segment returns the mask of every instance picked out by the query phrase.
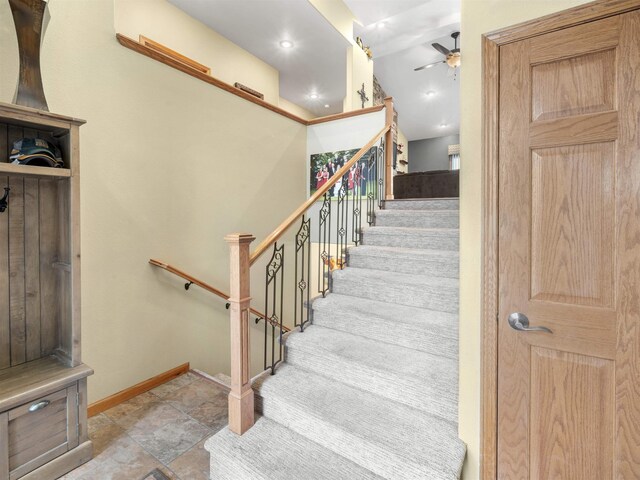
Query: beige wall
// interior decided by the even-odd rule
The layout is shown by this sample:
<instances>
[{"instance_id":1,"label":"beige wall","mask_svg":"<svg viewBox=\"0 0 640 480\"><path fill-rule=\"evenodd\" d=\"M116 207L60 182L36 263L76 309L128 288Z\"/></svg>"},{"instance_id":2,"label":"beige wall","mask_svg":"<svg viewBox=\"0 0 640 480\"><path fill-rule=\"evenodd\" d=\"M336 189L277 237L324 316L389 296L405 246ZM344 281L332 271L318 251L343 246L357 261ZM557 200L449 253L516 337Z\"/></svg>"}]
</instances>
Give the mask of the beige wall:
<instances>
[{"instance_id":1,"label":"beige wall","mask_svg":"<svg viewBox=\"0 0 640 480\"><path fill-rule=\"evenodd\" d=\"M369 60L364 51L358 45L354 45L347 48L346 63L347 78L346 79L346 94L343 103L343 112L362 109L362 101L357 91L361 90L363 84L367 96L369 100L365 102L364 107L369 107L373 105L373 60Z\"/></svg>"},{"instance_id":2,"label":"beige wall","mask_svg":"<svg viewBox=\"0 0 640 480\"><path fill-rule=\"evenodd\" d=\"M351 43L355 45L355 42L353 36L353 24L355 17L351 11L342 0L308 0L336 29L340 33Z\"/></svg>"},{"instance_id":3,"label":"beige wall","mask_svg":"<svg viewBox=\"0 0 640 480\"><path fill-rule=\"evenodd\" d=\"M302 118L306 120L310 120L311 119L316 118L316 115L304 108L285 99L281 97L279 100L279 107Z\"/></svg>"},{"instance_id":4,"label":"beige wall","mask_svg":"<svg viewBox=\"0 0 640 480\"><path fill-rule=\"evenodd\" d=\"M460 355L460 400L459 427L461 438L469 445L464 473L465 480L478 478L480 421L480 297L481 275L480 257L481 249L481 154L482 150L481 125L481 34L568 8L586 2L579 0L462 0L461 48L463 55L461 74L461 226Z\"/></svg>"},{"instance_id":5,"label":"beige wall","mask_svg":"<svg viewBox=\"0 0 640 480\"><path fill-rule=\"evenodd\" d=\"M97 371L90 381L90 401L94 401L190 360L192 366L213 374L228 370L229 342L228 315L223 302L195 287L186 293L180 280L147 264L150 256L172 263L226 290L228 286L227 248L222 236L233 231L251 232L261 239L306 196L306 127L122 47L114 38L114 0L58 0L50 3L51 19L43 44L43 78L51 111L87 119L88 123L81 128L82 307L84 360ZM0 30L0 101L12 100L17 74L17 51L13 26L3 21ZM8 2L0 2L0 18L10 18ZM183 19L185 28L201 29Z\"/></svg>"},{"instance_id":6,"label":"beige wall","mask_svg":"<svg viewBox=\"0 0 640 480\"><path fill-rule=\"evenodd\" d=\"M212 76L232 85L239 82L264 94L264 100L277 106L279 102L279 72L274 68L201 23L165 0L114 0L115 8L115 31L137 40L141 34L210 67Z\"/></svg>"}]
</instances>

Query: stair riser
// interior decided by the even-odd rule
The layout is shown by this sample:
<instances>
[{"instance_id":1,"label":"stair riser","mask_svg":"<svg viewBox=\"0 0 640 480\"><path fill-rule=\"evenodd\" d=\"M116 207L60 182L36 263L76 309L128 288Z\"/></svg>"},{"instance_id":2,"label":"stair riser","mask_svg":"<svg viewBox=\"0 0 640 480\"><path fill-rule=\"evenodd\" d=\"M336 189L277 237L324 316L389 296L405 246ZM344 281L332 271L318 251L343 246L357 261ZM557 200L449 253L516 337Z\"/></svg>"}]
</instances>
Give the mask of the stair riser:
<instances>
[{"instance_id":1,"label":"stair riser","mask_svg":"<svg viewBox=\"0 0 640 480\"><path fill-rule=\"evenodd\" d=\"M422 236L418 235L403 235L397 234L385 235L369 233L366 230L363 234L363 244L366 245L404 248L456 251L460 250L458 236L446 236L426 235Z\"/></svg>"},{"instance_id":2,"label":"stair riser","mask_svg":"<svg viewBox=\"0 0 640 480\"><path fill-rule=\"evenodd\" d=\"M454 199L448 200L444 200L427 200L421 201L417 200L407 201L385 201L385 210L459 210L459 199Z\"/></svg>"},{"instance_id":3,"label":"stair riser","mask_svg":"<svg viewBox=\"0 0 640 480\"><path fill-rule=\"evenodd\" d=\"M315 352L286 346L286 361L290 364L331 378L349 385L409 406L457 424L457 385L449 383L447 379L431 377L429 381L420 383L409 377L399 377L382 370L375 370L364 365L346 361L342 358L323 352ZM425 370L430 367L425 364Z\"/></svg>"},{"instance_id":4,"label":"stair riser","mask_svg":"<svg viewBox=\"0 0 640 480\"><path fill-rule=\"evenodd\" d=\"M409 325L398 323L390 324L383 319L359 317L351 315L347 311L340 315L336 312L314 311L312 324L357 335L375 340L421 351L435 355L453 359L458 359L457 325L452 325L448 328L441 326L435 328L424 325L421 329L420 325Z\"/></svg>"},{"instance_id":5,"label":"stair riser","mask_svg":"<svg viewBox=\"0 0 640 480\"><path fill-rule=\"evenodd\" d=\"M441 473L443 469L442 465L434 465L435 469L424 465L415 464L411 459L399 456L380 445L329 422L310 416L304 406L289 402L267 392L260 402L263 415L268 418L275 419L294 431L385 478L404 479L428 478L456 479L457 475L445 476ZM442 454L432 456L441 458Z\"/></svg>"},{"instance_id":6,"label":"stair riser","mask_svg":"<svg viewBox=\"0 0 640 480\"><path fill-rule=\"evenodd\" d=\"M391 214L387 213L377 215L375 221L376 226L400 227L413 228L459 228L459 217L457 212L450 214L434 213L430 215L426 215L421 212L416 212L416 215L396 214Z\"/></svg>"},{"instance_id":7,"label":"stair riser","mask_svg":"<svg viewBox=\"0 0 640 480\"><path fill-rule=\"evenodd\" d=\"M404 273L422 275L430 275L438 277L453 278L459 278L459 263L458 256L454 254L449 258L440 256L428 257L423 256L411 258L412 257L372 255L361 254L350 250L348 267L363 268Z\"/></svg>"},{"instance_id":8,"label":"stair riser","mask_svg":"<svg viewBox=\"0 0 640 480\"><path fill-rule=\"evenodd\" d=\"M458 291L449 289L439 285L420 285L396 283L397 284L378 283L374 284L364 281L356 283L334 276L332 284L332 291L336 293L374 300L444 312L453 313L458 313Z\"/></svg>"}]
</instances>

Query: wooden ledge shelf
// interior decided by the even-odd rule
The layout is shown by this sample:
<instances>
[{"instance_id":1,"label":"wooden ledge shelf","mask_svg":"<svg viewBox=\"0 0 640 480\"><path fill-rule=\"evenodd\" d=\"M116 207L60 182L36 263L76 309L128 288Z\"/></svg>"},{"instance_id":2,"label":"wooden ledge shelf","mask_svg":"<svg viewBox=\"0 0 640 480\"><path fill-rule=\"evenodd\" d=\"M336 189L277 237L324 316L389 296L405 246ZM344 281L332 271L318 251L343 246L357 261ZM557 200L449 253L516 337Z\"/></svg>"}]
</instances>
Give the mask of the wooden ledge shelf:
<instances>
[{"instance_id":1,"label":"wooden ledge shelf","mask_svg":"<svg viewBox=\"0 0 640 480\"><path fill-rule=\"evenodd\" d=\"M44 394L53 391L59 387L61 389L73 382L91 375L94 371L84 364L74 367L70 367L61 362L56 356L49 356L0 371L0 384L3 388L0 392L0 411L4 411L38 398Z\"/></svg>"},{"instance_id":2,"label":"wooden ledge shelf","mask_svg":"<svg viewBox=\"0 0 640 480\"><path fill-rule=\"evenodd\" d=\"M385 105L377 105L372 107L320 117L309 120L304 119L290 112L245 92L234 86L203 72L202 70L170 56L162 53L162 51L137 41L119 33L116 33L116 38L121 45L134 51L212 85L217 87L239 97L306 126L347 118L379 111L383 109ZM179 55L177 52L172 53Z\"/></svg>"},{"instance_id":3,"label":"wooden ledge shelf","mask_svg":"<svg viewBox=\"0 0 640 480\"><path fill-rule=\"evenodd\" d=\"M0 163L0 174L25 176L42 177L67 178L71 176L71 170L66 168L41 167L37 166L19 165L8 163Z\"/></svg>"}]
</instances>

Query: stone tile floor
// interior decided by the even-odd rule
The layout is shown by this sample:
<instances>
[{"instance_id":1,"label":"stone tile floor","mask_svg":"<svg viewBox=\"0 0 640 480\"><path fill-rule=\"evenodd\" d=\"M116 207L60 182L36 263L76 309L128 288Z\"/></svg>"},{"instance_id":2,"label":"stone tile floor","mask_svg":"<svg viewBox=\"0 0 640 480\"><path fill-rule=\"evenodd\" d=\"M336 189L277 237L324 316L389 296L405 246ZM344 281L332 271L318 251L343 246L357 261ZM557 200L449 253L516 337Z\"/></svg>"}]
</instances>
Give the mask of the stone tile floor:
<instances>
[{"instance_id":1,"label":"stone tile floor","mask_svg":"<svg viewBox=\"0 0 640 480\"><path fill-rule=\"evenodd\" d=\"M94 459L64 476L63 480L140 480L156 467L171 479L186 480L209 480L209 454L204 448L204 442L227 424L227 391L221 386L192 372L190 372L89 419L89 434L94 446Z\"/></svg>"}]
</instances>

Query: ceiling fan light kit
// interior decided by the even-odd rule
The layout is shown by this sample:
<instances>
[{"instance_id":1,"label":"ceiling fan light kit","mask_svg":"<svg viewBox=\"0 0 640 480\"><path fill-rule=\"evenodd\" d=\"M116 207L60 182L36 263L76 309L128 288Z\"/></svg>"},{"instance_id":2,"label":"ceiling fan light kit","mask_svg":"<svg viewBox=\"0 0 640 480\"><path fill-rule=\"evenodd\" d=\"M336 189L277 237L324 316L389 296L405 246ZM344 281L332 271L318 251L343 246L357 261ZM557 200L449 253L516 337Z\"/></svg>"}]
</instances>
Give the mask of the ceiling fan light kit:
<instances>
[{"instance_id":1,"label":"ceiling fan light kit","mask_svg":"<svg viewBox=\"0 0 640 480\"><path fill-rule=\"evenodd\" d=\"M455 32L450 35L454 40L454 49L450 50L438 43L433 43L432 47L445 56L445 59L440 61L428 64L415 68L414 71L419 71L431 68L437 65L445 63L452 69L457 69L461 63L461 54L457 44L458 38L461 32Z\"/></svg>"}]
</instances>

